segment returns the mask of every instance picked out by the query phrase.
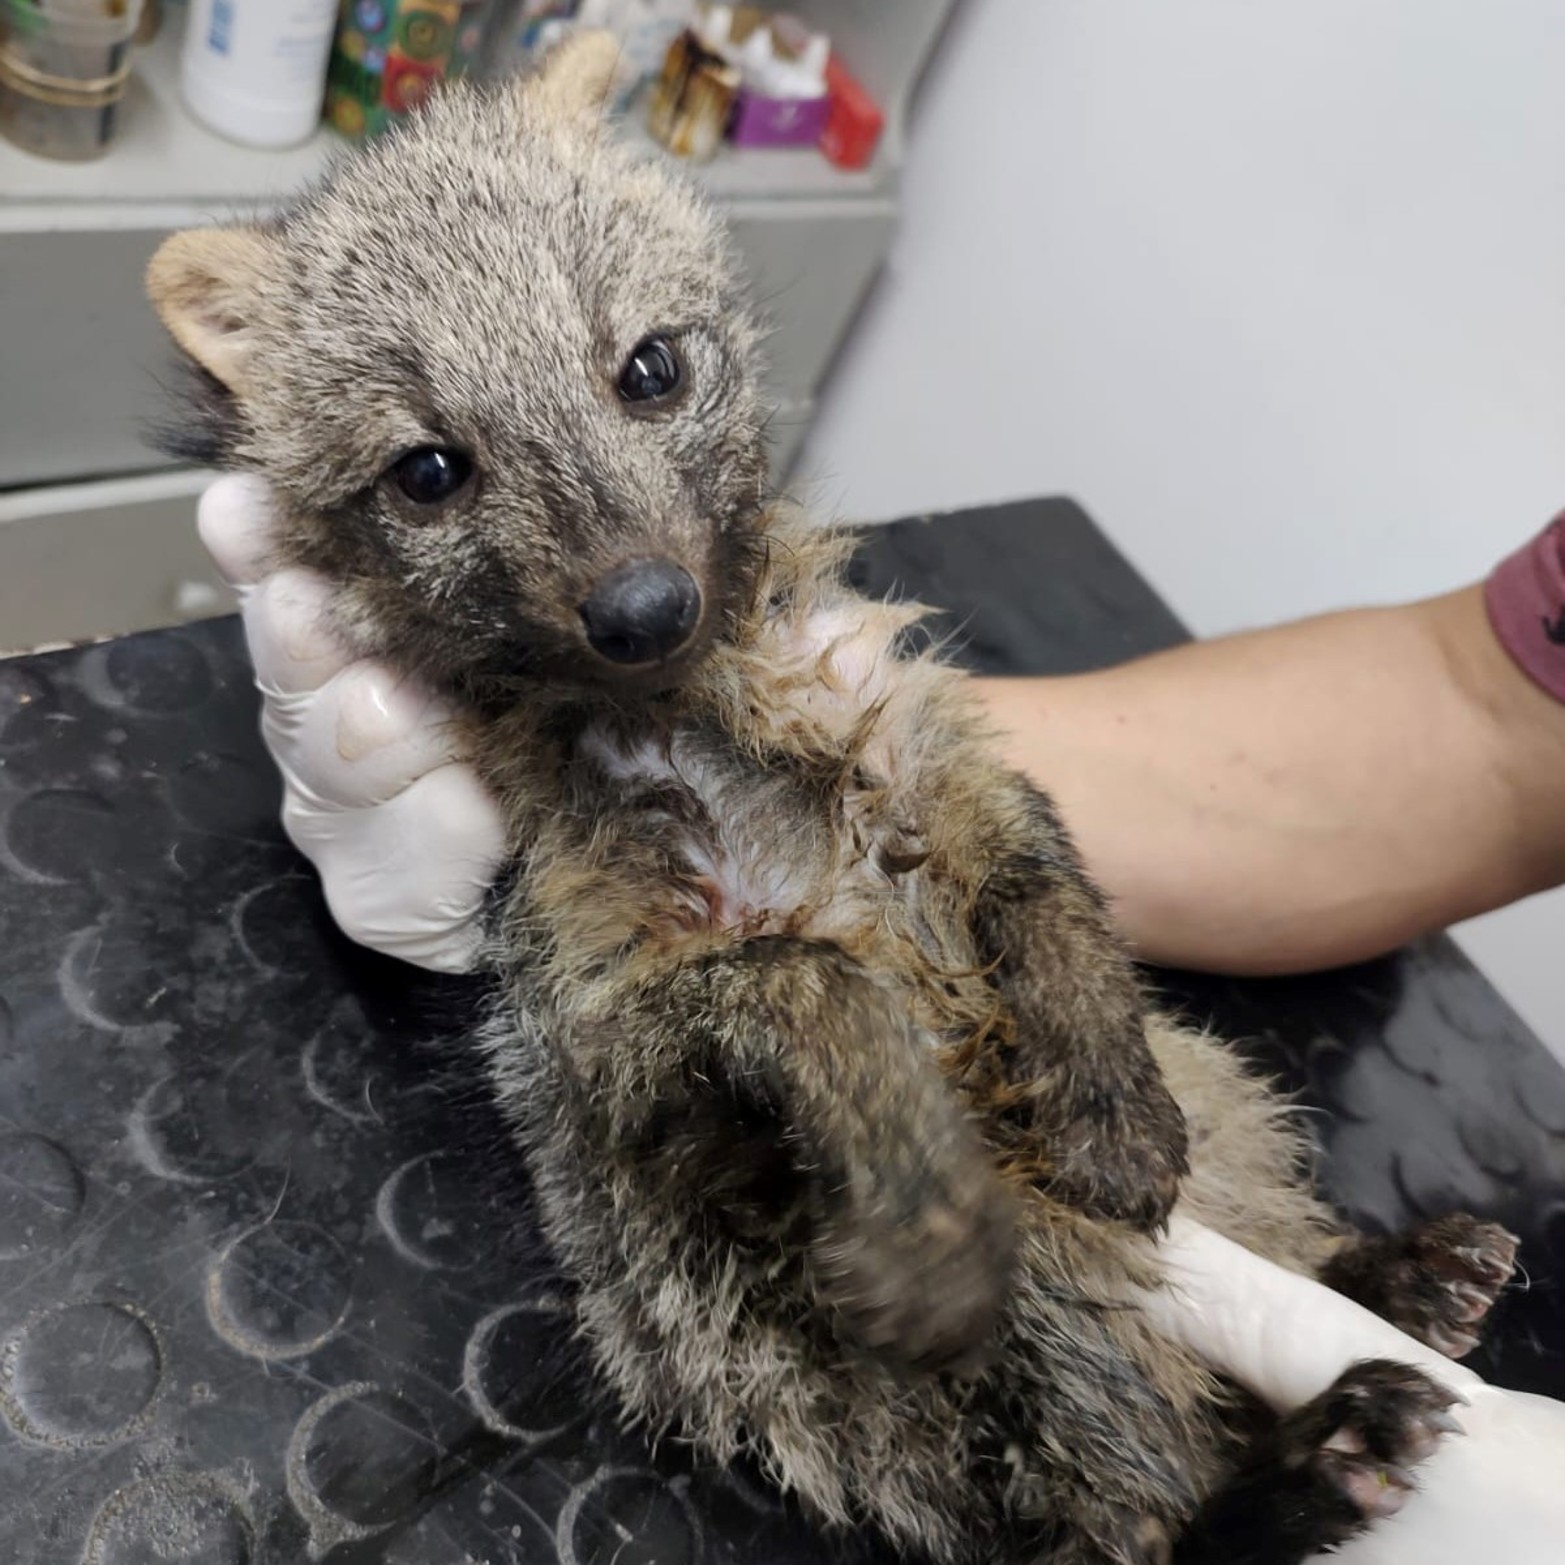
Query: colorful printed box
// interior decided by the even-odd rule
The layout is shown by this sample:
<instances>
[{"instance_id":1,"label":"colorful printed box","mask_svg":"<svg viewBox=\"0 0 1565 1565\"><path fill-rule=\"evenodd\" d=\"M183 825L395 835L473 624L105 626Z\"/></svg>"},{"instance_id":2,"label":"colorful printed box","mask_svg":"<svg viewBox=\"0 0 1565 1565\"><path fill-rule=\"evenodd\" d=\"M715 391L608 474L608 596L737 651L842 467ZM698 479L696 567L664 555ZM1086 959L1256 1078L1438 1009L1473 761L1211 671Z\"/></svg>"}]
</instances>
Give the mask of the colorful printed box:
<instances>
[{"instance_id":1,"label":"colorful printed box","mask_svg":"<svg viewBox=\"0 0 1565 1565\"><path fill-rule=\"evenodd\" d=\"M344 0L328 74L325 117L339 132L350 137L373 136L420 105L440 80L465 74L475 64L483 42L488 0Z\"/></svg>"}]
</instances>

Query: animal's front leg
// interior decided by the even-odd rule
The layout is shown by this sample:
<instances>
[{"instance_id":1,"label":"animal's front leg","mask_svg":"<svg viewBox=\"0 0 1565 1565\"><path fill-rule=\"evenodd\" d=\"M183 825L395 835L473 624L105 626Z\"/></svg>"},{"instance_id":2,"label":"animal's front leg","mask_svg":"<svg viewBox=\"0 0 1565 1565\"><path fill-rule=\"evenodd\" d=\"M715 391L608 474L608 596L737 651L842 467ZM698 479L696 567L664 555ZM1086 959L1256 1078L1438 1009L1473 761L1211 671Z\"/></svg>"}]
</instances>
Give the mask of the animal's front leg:
<instances>
[{"instance_id":1,"label":"animal's front leg","mask_svg":"<svg viewBox=\"0 0 1565 1565\"><path fill-rule=\"evenodd\" d=\"M1016 781L1002 794L972 914L976 942L1007 1002L1016 1026L1014 1045L998 1054L1003 1112L1021 1116L1035 1135L1044 1188L1088 1213L1154 1229L1166 1219L1187 1168L1184 1118L1163 1080L1145 1037L1146 1002L1132 965L1113 928L1104 900L1087 878L1046 798Z\"/></svg>"},{"instance_id":2,"label":"animal's front leg","mask_svg":"<svg viewBox=\"0 0 1565 1565\"><path fill-rule=\"evenodd\" d=\"M936 1068L929 1041L912 1023L905 1001L829 943L766 936L630 972L583 1031L596 1039L592 1091L615 1117L605 1132L633 1158L659 1157L677 1180L700 1180L699 1200L709 1207L738 1199L753 1226L755 1196L732 1189L730 1171L757 1166L756 1148L781 1145L806 1198L811 1275L820 1296L862 1345L893 1360L925 1369L962 1368L982 1356L1005 1298L1014 1254L1014 1208L958 1096Z\"/></svg>"}]
</instances>

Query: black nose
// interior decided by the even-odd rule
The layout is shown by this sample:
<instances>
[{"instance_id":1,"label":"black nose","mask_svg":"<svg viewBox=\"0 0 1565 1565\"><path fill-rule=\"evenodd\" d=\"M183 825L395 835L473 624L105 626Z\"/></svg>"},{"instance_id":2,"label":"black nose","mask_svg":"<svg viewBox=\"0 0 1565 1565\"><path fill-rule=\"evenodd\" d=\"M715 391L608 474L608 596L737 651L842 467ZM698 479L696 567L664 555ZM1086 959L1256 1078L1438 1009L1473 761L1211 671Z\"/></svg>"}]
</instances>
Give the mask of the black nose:
<instances>
[{"instance_id":1,"label":"black nose","mask_svg":"<svg viewBox=\"0 0 1565 1565\"><path fill-rule=\"evenodd\" d=\"M622 566L601 579L579 609L590 644L599 654L613 662L630 665L660 660L672 654L689 638L699 619L701 603L699 588L687 570L670 561L662 560Z\"/></svg>"}]
</instances>

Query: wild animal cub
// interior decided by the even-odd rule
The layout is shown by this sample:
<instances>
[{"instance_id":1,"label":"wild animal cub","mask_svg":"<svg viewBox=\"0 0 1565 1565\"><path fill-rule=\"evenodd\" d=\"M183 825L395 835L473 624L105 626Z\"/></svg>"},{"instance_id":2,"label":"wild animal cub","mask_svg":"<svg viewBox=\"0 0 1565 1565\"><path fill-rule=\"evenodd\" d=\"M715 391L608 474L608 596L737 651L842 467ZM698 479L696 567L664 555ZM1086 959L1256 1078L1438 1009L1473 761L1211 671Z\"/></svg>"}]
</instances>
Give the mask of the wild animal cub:
<instances>
[{"instance_id":1,"label":"wild animal cub","mask_svg":"<svg viewBox=\"0 0 1565 1565\"><path fill-rule=\"evenodd\" d=\"M408 127L356 155L275 224L175 235L151 264L150 293L196 370L184 452L266 475L283 509L282 559L333 579L342 635L462 699L481 770L507 811L515 862L490 953L504 999L480 1035L600 1369L629 1412L682 1429L719 1461L750 1449L827 1524L871 1526L899 1545L946 1562L1290 1562L1350 1535L1394 1501L1402 1472L1443 1430L1446 1396L1416 1371L1364 1365L1308 1410L1249 1445L1220 1386L1133 1305L1160 1274L1153 1234L1175 1205L1266 1256L1337 1281L1433 1342L1462 1349L1511 1268L1513 1240L1463 1217L1395 1242L1347 1236L1309 1193L1304 1149L1276 1101L1217 1044L1155 1016L1048 799L995 763L957 672L904 644L915 610L862 600L841 579L845 541L766 501L754 329L715 217L665 166L636 163L601 121L614 47L591 34L564 47L524 86L446 92Z\"/></svg>"}]
</instances>

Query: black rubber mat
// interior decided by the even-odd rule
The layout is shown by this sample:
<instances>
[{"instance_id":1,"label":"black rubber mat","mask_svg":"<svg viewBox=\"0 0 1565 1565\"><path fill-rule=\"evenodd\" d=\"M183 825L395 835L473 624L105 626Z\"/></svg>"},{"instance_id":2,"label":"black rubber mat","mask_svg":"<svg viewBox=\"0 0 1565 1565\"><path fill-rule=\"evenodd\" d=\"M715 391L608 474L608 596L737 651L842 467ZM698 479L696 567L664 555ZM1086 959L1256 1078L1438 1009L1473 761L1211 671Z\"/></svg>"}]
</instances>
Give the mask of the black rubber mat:
<instances>
[{"instance_id":1,"label":"black rubber mat","mask_svg":"<svg viewBox=\"0 0 1565 1565\"><path fill-rule=\"evenodd\" d=\"M528 1193L460 1037L469 986L428 979L351 947L329 923L310 873L280 836L276 780L254 730L256 710L237 622L226 620L0 664L0 1559L15 1565L364 1565L693 1565L699 1561L805 1562L829 1557L751 1476L694 1470L675 1445L653 1452L594 1409L531 1223ZM1565 1075L1448 942L1439 940L1360 970L1290 983L1167 982L1190 1009L1237 1036L1318 1106L1328 1190L1361 1221L1386 1226L1457 1204L1499 1217L1522 1234L1532 1287L1501 1302L1494 1348L1474 1366L1505 1383L1565 1395ZM896 525L871 537L859 561L864 580L949 604L973 663L992 671L1079 670L1180 639L1180 627L1078 509L1061 501Z\"/></svg>"}]
</instances>

